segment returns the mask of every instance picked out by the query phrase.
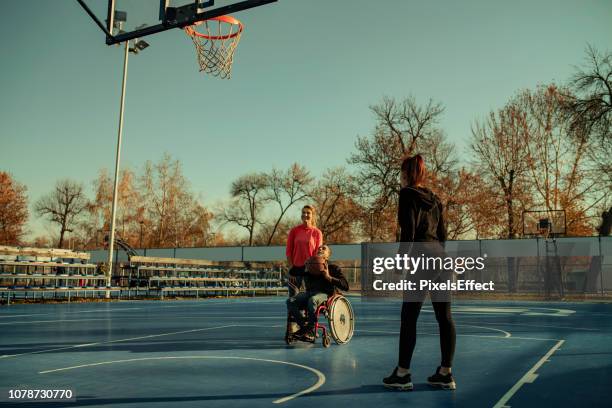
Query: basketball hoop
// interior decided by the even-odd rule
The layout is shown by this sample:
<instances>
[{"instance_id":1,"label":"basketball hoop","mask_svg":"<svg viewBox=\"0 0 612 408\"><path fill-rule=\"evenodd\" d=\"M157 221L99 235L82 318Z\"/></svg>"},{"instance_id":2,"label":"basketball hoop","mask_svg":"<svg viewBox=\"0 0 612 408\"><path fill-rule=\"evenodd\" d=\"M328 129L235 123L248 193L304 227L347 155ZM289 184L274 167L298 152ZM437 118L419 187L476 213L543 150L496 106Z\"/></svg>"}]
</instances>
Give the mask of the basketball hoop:
<instances>
[{"instance_id":1,"label":"basketball hoop","mask_svg":"<svg viewBox=\"0 0 612 408\"><path fill-rule=\"evenodd\" d=\"M243 28L242 23L233 17L227 15L211 18L211 19L198 22L191 26L185 27L186 34L190 36L195 46L200 68L200 72L204 72L228 80L231 76L231 71L234 53L239 42Z\"/></svg>"},{"instance_id":2,"label":"basketball hoop","mask_svg":"<svg viewBox=\"0 0 612 408\"><path fill-rule=\"evenodd\" d=\"M542 237L546 238L551 237L560 237L565 236L567 228L565 210L525 210L522 215L523 231L523 237Z\"/></svg>"},{"instance_id":3,"label":"basketball hoop","mask_svg":"<svg viewBox=\"0 0 612 408\"><path fill-rule=\"evenodd\" d=\"M548 234L549 236L552 228L552 224L548 218L541 218L538 222L538 231L541 233L539 234L545 238L548 238Z\"/></svg>"}]
</instances>

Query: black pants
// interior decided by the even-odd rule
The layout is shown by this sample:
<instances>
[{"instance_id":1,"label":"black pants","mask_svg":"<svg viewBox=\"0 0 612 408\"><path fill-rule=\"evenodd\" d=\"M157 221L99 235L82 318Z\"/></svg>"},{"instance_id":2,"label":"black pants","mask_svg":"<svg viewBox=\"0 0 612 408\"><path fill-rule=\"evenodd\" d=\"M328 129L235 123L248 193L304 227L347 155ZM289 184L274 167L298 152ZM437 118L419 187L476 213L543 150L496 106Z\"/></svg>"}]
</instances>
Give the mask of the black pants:
<instances>
[{"instance_id":1,"label":"black pants","mask_svg":"<svg viewBox=\"0 0 612 408\"><path fill-rule=\"evenodd\" d=\"M399 349L399 360L398 365L403 368L410 368L411 360L416 343L417 321L423 302L404 302L402 307L401 316L400 342ZM451 315L451 302L432 302L433 307L439 327L441 355L441 366L447 367L451 367L455 350L456 338L456 334L455 325Z\"/></svg>"},{"instance_id":2,"label":"black pants","mask_svg":"<svg viewBox=\"0 0 612 408\"><path fill-rule=\"evenodd\" d=\"M305 272L305 266L298 267L294 266L290 269L287 283L288 289L288 297L291 298L295 296L299 293L302 285ZM295 283L291 283L289 279L292 277L295 278Z\"/></svg>"}]
</instances>

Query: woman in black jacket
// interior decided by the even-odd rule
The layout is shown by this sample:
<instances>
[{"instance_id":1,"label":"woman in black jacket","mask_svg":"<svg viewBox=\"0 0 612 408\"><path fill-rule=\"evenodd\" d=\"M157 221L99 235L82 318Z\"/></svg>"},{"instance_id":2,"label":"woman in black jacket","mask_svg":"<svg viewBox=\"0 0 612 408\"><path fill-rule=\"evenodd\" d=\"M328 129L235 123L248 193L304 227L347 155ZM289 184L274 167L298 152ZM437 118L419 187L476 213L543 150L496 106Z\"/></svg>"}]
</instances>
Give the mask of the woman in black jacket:
<instances>
[{"instance_id":1,"label":"woman in black jacket","mask_svg":"<svg viewBox=\"0 0 612 408\"><path fill-rule=\"evenodd\" d=\"M401 167L401 186L398 209L398 219L401 231L400 238L400 250L415 247L422 248L426 247L429 255L443 256L442 246L446 239L446 230L443 213L443 206L438 197L430 190L422 186L425 176L425 164L420 154L403 160ZM413 387L411 379L410 364L416 341L417 321L426 292L421 292L410 298L405 298L402 307L398 365L389 377L384 378L383 382L386 386L410 391ZM451 314L451 304L448 297L436 302L432 293L432 304L440 330L441 364L434 375L428 378L429 384L447 389L455 389L456 385L451 371L456 339L455 327ZM439 277L439 272L429 272L428 278L434 280Z\"/></svg>"}]
</instances>

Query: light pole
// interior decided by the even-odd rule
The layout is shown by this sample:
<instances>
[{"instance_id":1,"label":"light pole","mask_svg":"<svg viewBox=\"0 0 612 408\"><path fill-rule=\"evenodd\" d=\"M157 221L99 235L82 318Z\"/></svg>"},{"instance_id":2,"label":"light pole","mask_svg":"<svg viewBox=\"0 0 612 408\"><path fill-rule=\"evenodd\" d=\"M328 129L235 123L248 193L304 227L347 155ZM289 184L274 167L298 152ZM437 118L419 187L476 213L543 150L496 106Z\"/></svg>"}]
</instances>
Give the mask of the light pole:
<instances>
[{"instance_id":1,"label":"light pole","mask_svg":"<svg viewBox=\"0 0 612 408\"><path fill-rule=\"evenodd\" d=\"M143 229L144 221L142 220L140 220L140 243L139 245L142 250L143 247Z\"/></svg>"},{"instance_id":2,"label":"light pole","mask_svg":"<svg viewBox=\"0 0 612 408\"><path fill-rule=\"evenodd\" d=\"M65 233L70 233L70 234L68 237L68 250L72 250L72 235L71 233L74 231L71 229L65 229Z\"/></svg>"},{"instance_id":3,"label":"light pole","mask_svg":"<svg viewBox=\"0 0 612 408\"><path fill-rule=\"evenodd\" d=\"M115 166L115 173L111 214L111 221L109 243L108 272L106 279L106 285L109 289L111 285L111 279L113 267L113 255L115 236L115 221L118 191L118 187L120 163L120 159L122 136L124 117L124 107L127 78L128 60L129 52L137 53L141 50L143 50L149 46L145 41L134 39L132 48L129 41L124 42L124 57L123 72L119 119ZM110 292L108 290L105 297L110 298ZM121 28L121 21L116 28Z\"/></svg>"}]
</instances>

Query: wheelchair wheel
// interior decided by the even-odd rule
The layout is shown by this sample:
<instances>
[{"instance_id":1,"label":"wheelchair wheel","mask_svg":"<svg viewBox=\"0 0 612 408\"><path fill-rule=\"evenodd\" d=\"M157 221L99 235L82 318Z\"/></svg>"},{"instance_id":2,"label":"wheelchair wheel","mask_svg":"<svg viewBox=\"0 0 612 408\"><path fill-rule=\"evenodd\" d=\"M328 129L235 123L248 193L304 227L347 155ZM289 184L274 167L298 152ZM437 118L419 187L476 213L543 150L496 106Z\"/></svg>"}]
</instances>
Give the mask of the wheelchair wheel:
<instances>
[{"instance_id":1,"label":"wheelchair wheel","mask_svg":"<svg viewBox=\"0 0 612 408\"><path fill-rule=\"evenodd\" d=\"M328 317L330 331L331 335L337 344L344 344L350 341L354 332L354 313L349 301L344 296L338 296L333 301L329 308L329 319Z\"/></svg>"}]
</instances>

